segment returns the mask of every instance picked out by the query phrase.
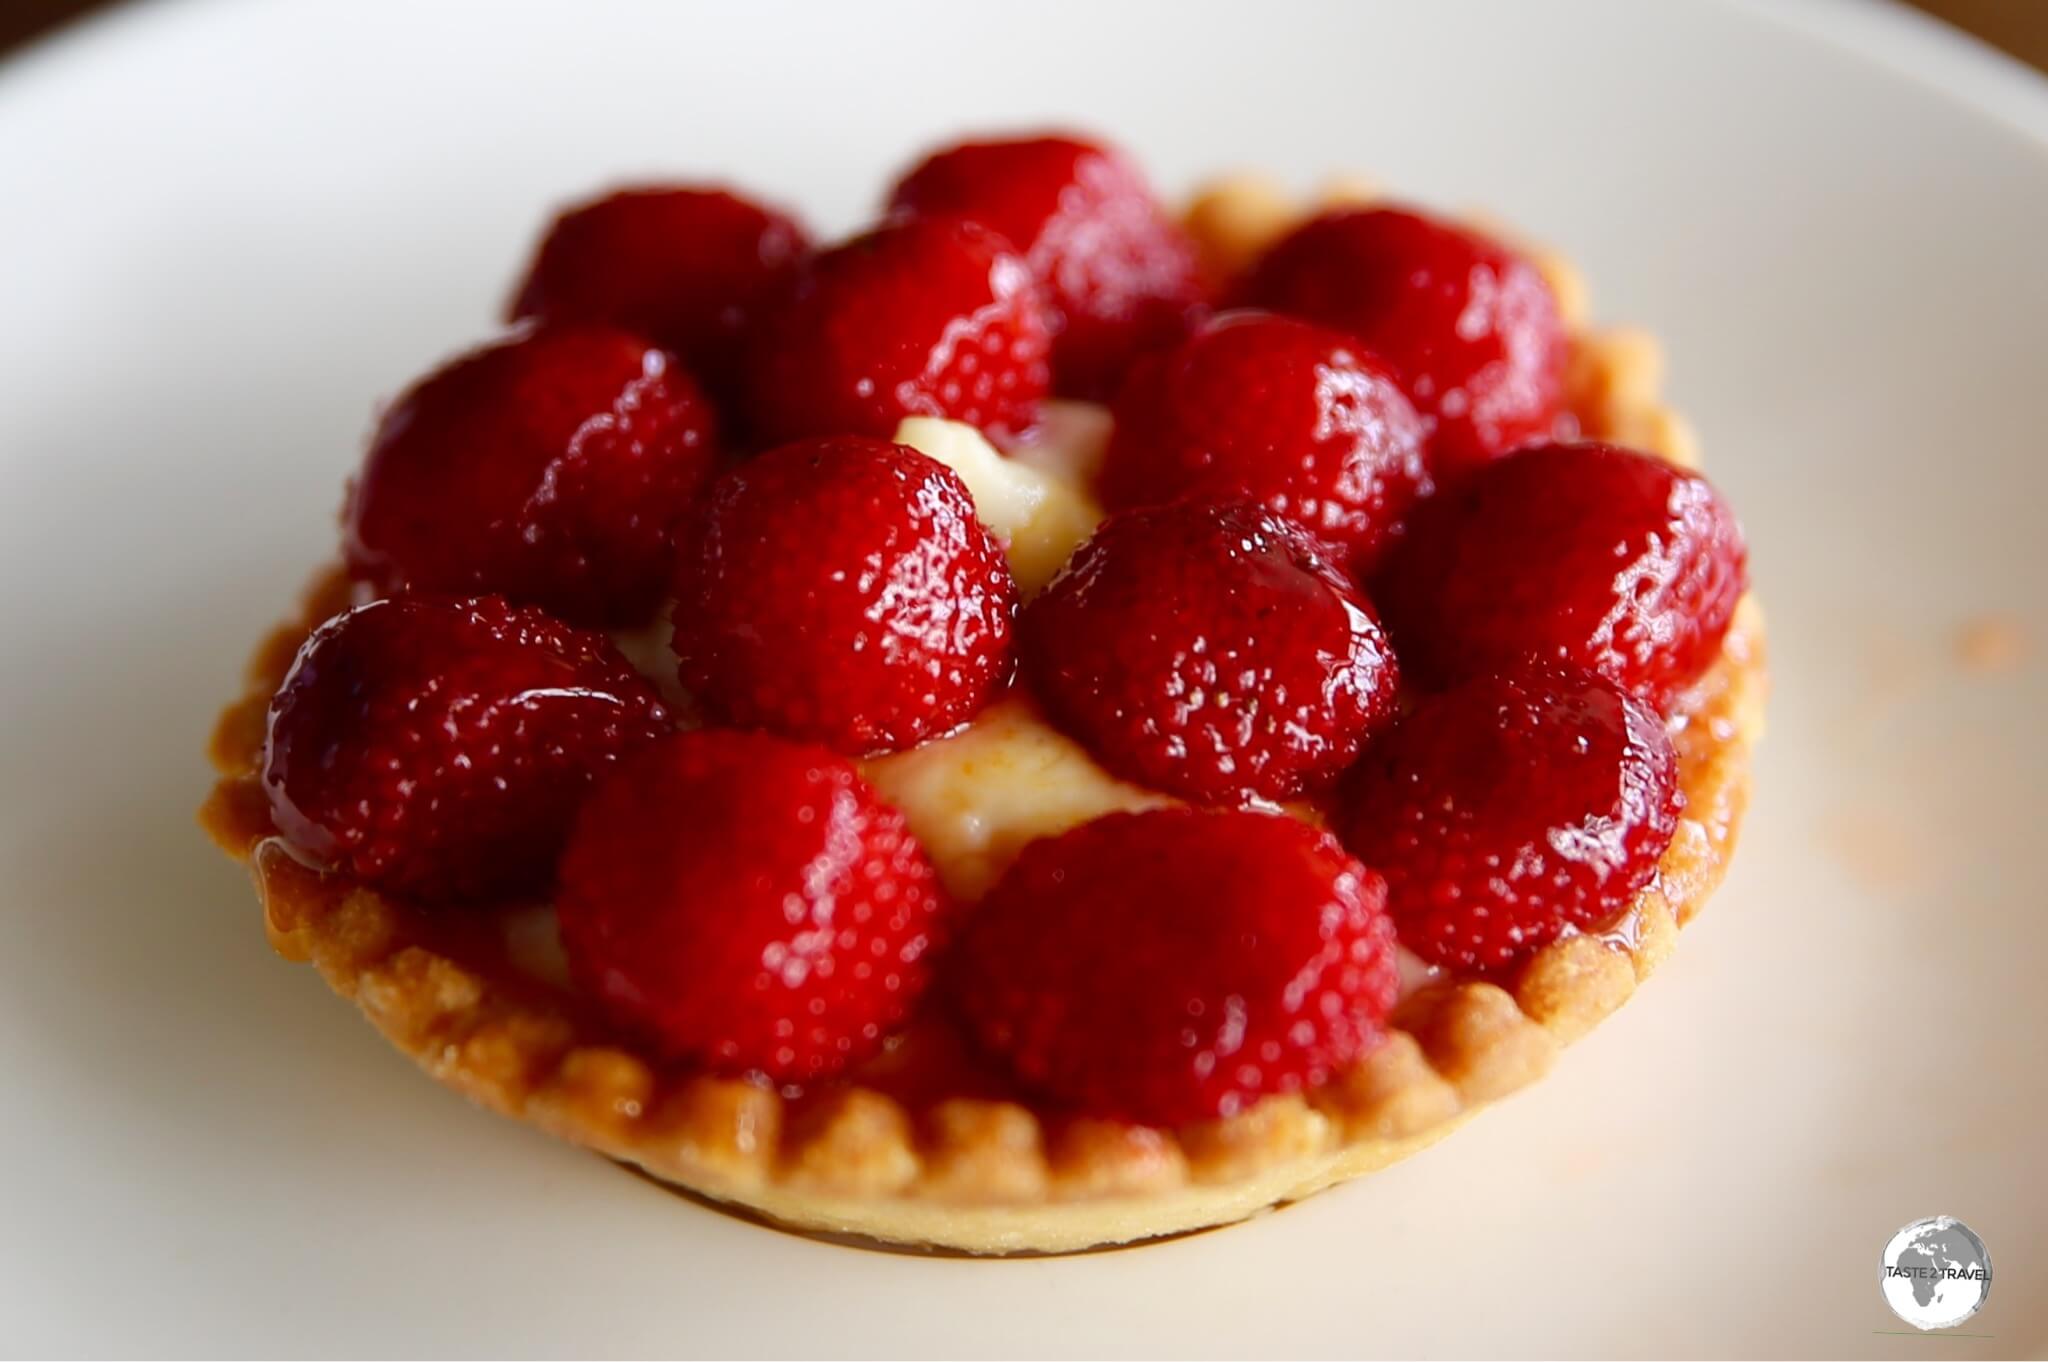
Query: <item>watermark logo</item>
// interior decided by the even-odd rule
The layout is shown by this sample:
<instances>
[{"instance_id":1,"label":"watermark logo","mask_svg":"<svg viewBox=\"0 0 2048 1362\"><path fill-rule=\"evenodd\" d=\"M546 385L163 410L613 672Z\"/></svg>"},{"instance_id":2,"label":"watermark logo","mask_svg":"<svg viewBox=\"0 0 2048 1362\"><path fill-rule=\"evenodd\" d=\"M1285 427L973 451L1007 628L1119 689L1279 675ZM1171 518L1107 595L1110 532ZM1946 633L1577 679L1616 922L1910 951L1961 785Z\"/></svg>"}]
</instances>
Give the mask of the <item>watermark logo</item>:
<instances>
[{"instance_id":1,"label":"watermark logo","mask_svg":"<svg viewBox=\"0 0 2048 1362\"><path fill-rule=\"evenodd\" d=\"M1992 1285L1991 1259L1981 1239L1966 1225L1951 1217L1939 1216L1913 1221L1893 1235L1883 1250L1880 1285L1885 1302L1900 1319L1920 1330L1948 1329L1969 1320L1982 1308Z\"/></svg>"}]
</instances>

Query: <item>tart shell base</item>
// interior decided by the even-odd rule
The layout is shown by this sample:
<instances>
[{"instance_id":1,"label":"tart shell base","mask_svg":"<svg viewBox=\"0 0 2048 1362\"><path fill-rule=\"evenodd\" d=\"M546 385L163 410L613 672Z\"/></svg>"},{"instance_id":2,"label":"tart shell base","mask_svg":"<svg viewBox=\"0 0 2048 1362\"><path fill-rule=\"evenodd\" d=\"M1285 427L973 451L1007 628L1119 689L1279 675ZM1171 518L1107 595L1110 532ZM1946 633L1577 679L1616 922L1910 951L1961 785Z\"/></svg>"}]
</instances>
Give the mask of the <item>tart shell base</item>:
<instances>
[{"instance_id":1,"label":"tart shell base","mask_svg":"<svg viewBox=\"0 0 2048 1362\"><path fill-rule=\"evenodd\" d=\"M331 573L314 584L301 617L279 629L252 660L247 695L222 715L211 753L222 776L200 817L218 844L252 869L272 942L285 957L306 961L432 1076L481 1103L698 1194L800 1230L985 1254L1069 1252L1226 1224L1386 1166L1441 1139L1480 1108L1542 1076L1562 1047L1619 1007L1667 954L1724 875L1748 797L1750 752L1761 734L1765 682L1761 612L1745 599L1717 663L1680 704L1673 727L1688 806L1655 880L1607 930L1553 942L1511 980L1427 982L1398 1006L1387 1041L1367 1059L1314 1093L1271 1098L1234 1117L1170 1130L1055 1117L1011 1101L954 1096L916 1104L848 1082L799 1103L743 1081L662 1069L640 1057L560 990L540 986L491 950L445 932L375 892L305 867L275 834L257 775L267 701L309 628L347 604L347 584Z\"/></svg>"},{"instance_id":2,"label":"tart shell base","mask_svg":"<svg viewBox=\"0 0 2048 1362\"><path fill-rule=\"evenodd\" d=\"M711 1199L755 1213L783 1227L805 1232L983 1255L1060 1254L1132 1244L1237 1222L1382 1168L1438 1142L1464 1122L1463 1113L1415 1136L1363 1145L1283 1164L1232 1184L1099 1202L1049 1203L1036 1206L972 1206L814 1198L767 1189L728 1189L694 1186L684 1179L653 1175Z\"/></svg>"}]
</instances>

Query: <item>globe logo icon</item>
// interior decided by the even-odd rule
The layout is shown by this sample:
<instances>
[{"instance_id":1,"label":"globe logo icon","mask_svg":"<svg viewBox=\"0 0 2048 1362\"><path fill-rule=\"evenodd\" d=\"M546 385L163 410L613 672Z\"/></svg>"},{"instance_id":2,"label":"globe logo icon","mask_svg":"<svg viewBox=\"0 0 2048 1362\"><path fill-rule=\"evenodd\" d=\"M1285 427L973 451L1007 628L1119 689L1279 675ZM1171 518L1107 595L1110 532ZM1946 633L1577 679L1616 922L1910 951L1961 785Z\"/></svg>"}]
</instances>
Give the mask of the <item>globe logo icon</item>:
<instances>
[{"instance_id":1,"label":"globe logo icon","mask_svg":"<svg viewBox=\"0 0 2048 1362\"><path fill-rule=\"evenodd\" d=\"M1974 1316L1988 1297L1992 1276L1991 1259L1981 1239L1966 1225L1952 1217L1938 1216L1917 1220L1900 1229L1887 1243L1882 1255L1881 1290L1886 1303L1901 1320L1923 1331L1955 1327Z\"/></svg>"}]
</instances>

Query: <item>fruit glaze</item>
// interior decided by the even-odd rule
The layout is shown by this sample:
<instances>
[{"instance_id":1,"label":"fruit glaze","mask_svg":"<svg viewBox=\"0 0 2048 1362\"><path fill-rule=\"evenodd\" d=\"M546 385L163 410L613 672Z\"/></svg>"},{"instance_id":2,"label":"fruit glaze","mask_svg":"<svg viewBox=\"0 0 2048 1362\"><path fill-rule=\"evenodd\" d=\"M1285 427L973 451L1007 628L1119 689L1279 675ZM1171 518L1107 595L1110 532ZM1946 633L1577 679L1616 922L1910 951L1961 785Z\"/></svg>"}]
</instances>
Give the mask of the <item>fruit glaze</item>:
<instances>
[{"instance_id":1,"label":"fruit glaze","mask_svg":"<svg viewBox=\"0 0 2048 1362\"><path fill-rule=\"evenodd\" d=\"M1345 182L1304 208L1257 179L1222 181L1172 216L1123 154L1094 140L1047 136L954 145L909 171L872 228L821 248L791 215L712 185L635 186L569 209L545 232L499 336L418 380L383 412L344 506L340 559L258 652L211 745L221 778L201 816L217 843L252 867L276 949L306 961L437 1079L479 1101L700 1194L797 1228L985 1253L1066 1251L1228 1222L1394 1161L1544 1072L1560 1048L1625 1002L1717 886L1732 852L1762 721L1763 637L1737 521L1695 466L1691 434L1661 400L1657 346L1639 332L1592 329L1576 272L1497 229L1429 214Z\"/></svg>"}]
</instances>

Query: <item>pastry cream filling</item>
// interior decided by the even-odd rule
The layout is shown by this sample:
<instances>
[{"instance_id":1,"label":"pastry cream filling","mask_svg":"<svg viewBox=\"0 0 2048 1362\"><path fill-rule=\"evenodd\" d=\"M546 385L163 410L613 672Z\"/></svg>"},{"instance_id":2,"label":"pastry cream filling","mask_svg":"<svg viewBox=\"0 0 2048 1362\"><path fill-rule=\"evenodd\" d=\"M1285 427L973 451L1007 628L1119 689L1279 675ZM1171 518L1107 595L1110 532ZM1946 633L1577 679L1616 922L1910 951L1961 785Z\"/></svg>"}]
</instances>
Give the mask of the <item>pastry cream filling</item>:
<instances>
[{"instance_id":1,"label":"pastry cream filling","mask_svg":"<svg viewBox=\"0 0 2048 1362\"><path fill-rule=\"evenodd\" d=\"M903 813L953 894L972 900L990 888L1025 844L1115 811L1158 807L1174 800L1118 779L1100 767L1082 747L1047 724L1031 701L1020 695L997 702L957 734L863 763L863 775ZM1004 546L1021 591L1028 597L1047 584L1101 520L1102 511L1085 488L1107 442L1108 412L1091 404L1057 403L1050 405L1036 439L1005 457L970 425L931 418L906 418L895 437L953 469L966 484L984 523Z\"/></svg>"},{"instance_id":2,"label":"pastry cream filling","mask_svg":"<svg viewBox=\"0 0 2048 1362\"><path fill-rule=\"evenodd\" d=\"M1174 804L1170 797L1121 781L1100 767L1082 747L1047 724L1029 700L1014 696L992 706L958 734L864 763L862 772L883 797L903 811L911 829L929 852L949 892L965 900L977 899L996 881L1027 842L1059 833L1112 812Z\"/></svg>"},{"instance_id":3,"label":"pastry cream filling","mask_svg":"<svg viewBox=\"0 0 2048 1362\"><path fill-rule=\"evenodd\" d=\"M1105 448L1110 427L1108 412L1092 403L1049 403L1036 438L1009 456L1001 455L973 426L933 417L905 418L894 435L897 442L916 449L952 469L966 484L982 521L1004 547L1021 592L1028 598L1044 587L1100 522L1103 512L1087 489Z\"/></svg>"}]
</instances>

